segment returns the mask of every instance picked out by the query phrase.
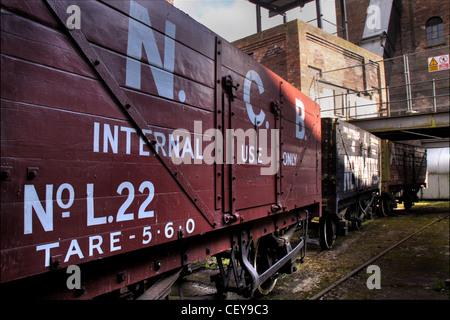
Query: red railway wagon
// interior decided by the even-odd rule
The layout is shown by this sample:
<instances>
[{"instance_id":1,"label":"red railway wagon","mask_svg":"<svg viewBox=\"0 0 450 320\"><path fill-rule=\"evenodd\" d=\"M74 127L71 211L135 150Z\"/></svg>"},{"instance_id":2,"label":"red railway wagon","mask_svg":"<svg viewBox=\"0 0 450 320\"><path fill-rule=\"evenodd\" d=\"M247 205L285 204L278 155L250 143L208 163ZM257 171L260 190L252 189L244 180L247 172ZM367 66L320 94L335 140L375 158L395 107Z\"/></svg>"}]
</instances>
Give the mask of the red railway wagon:
<instances>
[{"instance_id":1,"label":"red railway wagon","mask_svg":"<svg viewBox=\"0 0 450 320\"><path fill-rule=\"evenodd\" d=\"M1 5L1 271L2 294L11 289L20 290L21 296L66 299L88 299L188 265L196 260L227 251L231 256L230 268L245 270L242 279L236 279L241 292L251 294L264 283L266 290L273 285L275 272L301 250L305 252L305 236L294 249L288 241L272 241L291 235L294 229L307 227L307 218L321 216L321 127L319 106L278 76L165 1L126 0L122 1L2 0ZM221 267L222 290L229 281Z\"/></svg>"},{"instance_id":2,"label":"red railway wagon","mask_svg":"<svg viewBox=\"0 0 450 320\"><path fill-rule=\"evenodd\" d=\"M404 204L405 209L410 209L414 202L419 202L417 194L420 189L426 186L427 154L426 149L417 146L386 140L381 140L381 196L380 211L381 215L386 216L392 213L393 208L397 208L397 202Z\"/></svg>"}]
</instances>

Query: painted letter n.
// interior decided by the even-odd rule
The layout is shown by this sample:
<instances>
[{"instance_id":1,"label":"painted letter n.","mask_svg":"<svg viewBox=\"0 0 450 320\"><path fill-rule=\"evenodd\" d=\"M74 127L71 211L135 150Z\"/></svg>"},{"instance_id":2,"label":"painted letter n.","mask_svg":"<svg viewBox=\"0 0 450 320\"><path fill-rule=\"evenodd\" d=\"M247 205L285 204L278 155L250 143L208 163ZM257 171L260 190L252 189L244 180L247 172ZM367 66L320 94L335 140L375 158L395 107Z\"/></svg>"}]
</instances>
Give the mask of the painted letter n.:
<instances>
[{"instance_id":1,"label":"painted letter n.","mask_svg":"<svg viewBox=\"0 0 450 320\"><path fill-rule=\"evenodd\" d=\"M166 21L164 57L164 65L159 53L154 34L151 28L151 21L147 9L133 1L130 1L130 12L128 36L126 73L126 85L137 89L141 89L141 69L142 47L144 47L148 59L155 84L159 95L173 100L174 68L175 38L176 27L173 23Z\"/></svg>"}]
</instances>

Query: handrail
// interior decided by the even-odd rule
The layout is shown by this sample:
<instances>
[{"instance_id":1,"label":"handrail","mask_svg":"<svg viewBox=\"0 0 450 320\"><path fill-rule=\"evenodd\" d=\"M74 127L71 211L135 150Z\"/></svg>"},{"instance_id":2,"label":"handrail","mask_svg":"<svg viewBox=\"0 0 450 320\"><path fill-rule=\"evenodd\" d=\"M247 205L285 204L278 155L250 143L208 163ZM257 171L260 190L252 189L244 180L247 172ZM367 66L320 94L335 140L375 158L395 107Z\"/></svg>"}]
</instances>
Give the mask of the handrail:
<instances>
[{"instance_id":1,"label":"handrail","mask_svg":"<svg viewBox=\"0 0 450 320\"><path fill-rule=\"evenodd\" d=\"M324 102L333 106L327 109L321 108L322 113L332 113L334 117L349 119L354 118L387 117L400 113L413 114L423 112L433 112L448 111L450 104L449 81L450 77L439 77L423 80L423 77L433 77L426 67L428 58L437 50L445 49L445 46L378 61L372 61L325 71L321 71L319 76L314 76L315 88L315 101L320 104ZM397 59L397 64L386 66L385 73L390 77L392 82L397 81L394 85L384 86L379 77L378 84L370 84L371 88L357 88L362 82L366 83L366 65L375 66ZM363 68L362 80L356 83L353 88L348 87L342 83L334 83L337 79L344 78L335 75L329 77L330 73L361 67ZM334 94L320 95L318 88L326 88ZM419 75L420 79L413 79Z\"/></svg>"}]
</instances>

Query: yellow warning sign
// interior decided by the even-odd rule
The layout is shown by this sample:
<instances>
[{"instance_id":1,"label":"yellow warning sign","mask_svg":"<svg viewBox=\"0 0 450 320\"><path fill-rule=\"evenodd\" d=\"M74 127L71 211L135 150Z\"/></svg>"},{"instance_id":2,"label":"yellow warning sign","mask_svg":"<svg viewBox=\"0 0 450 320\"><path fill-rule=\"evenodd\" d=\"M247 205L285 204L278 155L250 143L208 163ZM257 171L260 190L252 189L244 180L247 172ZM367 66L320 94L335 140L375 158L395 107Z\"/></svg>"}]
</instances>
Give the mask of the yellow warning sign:
<instances>
[{"instance_id":1,"label":"yellow warning sign","mask_svg":"<svg viewBox=\"0 0 450 320\"><path fill-rule=\"evenodd\" d=\"M429 59L429 72L436 71L440 70L439 69L438 63L437 62L434 57L433 58L432 57L430 61Z\"/></svg>"},{"instance_id":2,"label":"yellow warning sign","mask_svg":"<svg viewBox=\"0 0 450 320\"><path fill-rule=\"evenodd\" d=\"M441 55L443 56L429 57L428 60L428 66L429 72L431 72L445 70L449 69L449 55Z\"/></svg>"}]
</instances>

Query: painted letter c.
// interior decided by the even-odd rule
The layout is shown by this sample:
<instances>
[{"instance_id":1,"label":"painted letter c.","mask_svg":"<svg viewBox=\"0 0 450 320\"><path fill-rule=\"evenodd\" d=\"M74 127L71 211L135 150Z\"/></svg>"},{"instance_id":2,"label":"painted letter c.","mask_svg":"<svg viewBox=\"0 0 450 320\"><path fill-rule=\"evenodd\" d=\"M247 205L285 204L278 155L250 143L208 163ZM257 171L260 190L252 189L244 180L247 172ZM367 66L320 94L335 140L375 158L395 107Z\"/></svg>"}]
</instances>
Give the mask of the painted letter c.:
<instances>
[{"instance_id":1,"label":"painted letter c.","mask_svg":"<svg viewBox=\"0 0 450 320\"><path fill-rule=\"evenodd\" d=\"M259 92L261 95L264 91L264 89L261 78L257 72L253 70L249 70L246 75L244 83L244 102L246 103L246 107L249 118L253 125L260 126L264 121L265 117L265 113L261 110L259 114L256 116L253 110L253 107L250 102L250 95L251 83L254 81L258 86Z\"/></svg>"}]
</instances>

